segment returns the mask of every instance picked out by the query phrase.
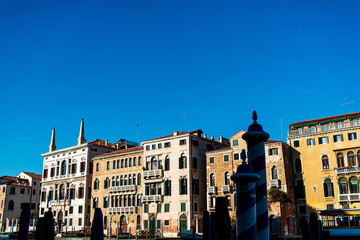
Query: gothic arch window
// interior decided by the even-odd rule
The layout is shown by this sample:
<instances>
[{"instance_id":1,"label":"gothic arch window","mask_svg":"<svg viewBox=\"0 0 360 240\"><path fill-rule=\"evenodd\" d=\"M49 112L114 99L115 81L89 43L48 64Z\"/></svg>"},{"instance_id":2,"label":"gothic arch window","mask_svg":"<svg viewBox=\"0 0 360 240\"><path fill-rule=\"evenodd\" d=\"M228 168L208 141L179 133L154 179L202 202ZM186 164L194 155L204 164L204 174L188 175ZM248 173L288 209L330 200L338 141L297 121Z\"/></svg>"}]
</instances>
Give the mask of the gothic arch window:
<instances>
[{"instance_id":1,"label":"gothic arch window","mask_svg":"<svg viewBox=\"0 0 360 240\"><path fill-rule=\"evenodd\" d=\"M134 184L132 182L132 177L133 176L129 175L129 185L130 185Z\"/></svg>"},{"instance_id":2,"label":"gothic arch window","mask_svg":"<svg viewBox=\"0 0 360 240\"><path fill-rule=\"evenodd\" d=\"M58 192L60 192L59 197L60 200L63 200L65 197L65 186L63 183L60 187L60 191Z\"/></svg>"},{"instance_id":3,"label":"gothic arch window","mask_svg":"<svg viewBox=\"0 0 360 240\"><path fill-rule=\"evenodd\" d=\"M215 175L216 174L212 173L210 175L210 186L215 186L216 182Z\"/></svg>"},{"instance_id":4,"label":"gothic arch window","mask_svg":"<svg viewBox=\"0 0 360 240\"><path fill-rule=\"evenodd\" d=\"M354 176L349 179L349 183L350 193L359 193L359 188L358 179Z\"/></svg>"},{"instance_id":5,"label":"gothic arch window","mask_svg":"<svg viewBox=\"0 0 360 240\"><path fill-rule=\"evenodd\" d=\"M179 169L182 169L187 168L187 159L185 155L186 154L181 154L180 158L179 159Z\"/></svg>"},{"instance_id":6,"label":"gothic arch window","mask_svg":"<svg viewBox=\"0 0 360 240\"><path fill-rule=\"evenodd\" d=\"M121 168L124 168L124 159L121 159Z\"/></svg>"},{"instance_id":7,"label":"gothic arch window","mask_svg":"<svg viewBox=\"0 0 360 240\"><path fill-rule=\"evenodd\" d=\"M118 185L123 186L124 185L123 176L122 174L120 177L120 184Z\"/></svg>"},{"instance_id":8,"label":"gothic arch window","mask_svg":"<svg viewBox=\"0 0 360 240\"><path fill-rule=\"evenodd\" d=\"M122 179L120 178L119 180L119 176L116 176L116 186L121 186L122 184ZM121 175L121 177L122 177L122 176Z\"/></svg>"},{"instance_id":9,"label":"gothic arch window","mask_svg":"<svg viewBox=\"0 0 360 240\"><path fill-rule=\"evenodd\" d=\"M133 159L133 166L136 166L137 160L135 156Z\"/></svg>"},{"instance_id":10,"label":"gothic arch window","mask_svg":"<svg viewBox=\"0 0 360 240\"><path fill-rule=\"evenodd\" d=\"M333 185L333 184L330 179L326 179L324 182L324 196L327 197L332 197L334 196Z\"/></svg>"},{"instance_id":11,"label":"gothic arch window","mask_svg":"<svg viewBox=\"0 0 360 240\"><path fill-rule=\"evenodd\" d=\"M99 170L99 163L96 163L96 172L100 171Z\"/></svg>"},{"instance_id":12,"label":"gothic arch window","mask_svg":"<svg viewBox=\"0 0 360 240\"><path fill-rule=\"evenodd\" d=\"M152 157L151 160L151 170L155 170L158 169L157 162L157 158L156 157Z\"/></svg>"},{"instance_id":13,"label":"gothic arch window","mask_svg":"<svg viewBox=\"0 0 360 240\"><path fill-rule=\"evenodd\" d=\"M118 166L116 166L118 170L120 167L120 161L121 160L117 159L116 164Z\"/></svg>"},{"instance_id":14,"label":"gothic arch window","mask_svg":"<svg viewBox=\"0 0 360 240\"><path fill-rule=\"evenodd\" d=\"M128 180L127 175L125 175L124 180L124 185L128 185Z\"/></svg>"},{"instance_id":15,"label":"gothic arch window","mask_svg":"<svg viewBox=\"0 0 360 240\"><path fill-rule=\"evenodd\" d=\"M116 169L116 160L113 160L113 164L112 168L115 169Z\"/></svg>"},{"instance_id":16,"label":"gothic arch window","mask_svg":"<svg viewBox=\"0 0 360 240\"><path fill-rule=\"evenodd\" d=\"M340 194L348 194L348 184L347 179L343 177L344 178L340 178L339 181L339 190Z\"/></svg>"},{"instance_id":17,"label":"gothic arch window","mask_svg":"<svg viewBox=\"0 0 360 240\"><path fill-rule=\"evenodd\" d=\"M225 184L223 185L230 185L230 175L229 171L226 171L224 174L224 182Z\"/></svg>"},{"instance_id":18,"label":"gothic arch window","mask_svg":"<svg viewBox=\"0 0 360 240\"><path fill-rule=\"evenodd\" d=\"M138 173L137 178L137 185L141 185L141 175L142 174Z\"/></svg>"},{"instance_id":19,"label":"gothic arch window","mask_svg":"<svg viewBox=\"0 0 360 240\"><path fill-rule=\"evenodd\" d=\"M349 167L356 166L355 157L354 153L355 152L351 151L347 153L348 165Z\"/></svg>"},{"instance_id":20,"label":"gothic arch window","mask_svg":"<svg viewBox=\"0 0 360 240\"><path fill-rule=\"evenodd\" d=\"M166 156L165 159L165 171L169 171L170 169L170 160L168 156Z\"/></svg>"},{"instance_id":21,"label":"gothic arch window","mask_svg":"<svg viewBox=\"0 0 360 240\"><path fill-rule=\"evenodd\" d=\"M107 177L104 182L104 189L106 189L110 187L110 179L111 178Z\"/></svg>"},{"instance_id":22,"label":"gothic arch window","mask_svg":"<svg viewBox=\"0 0 360 240\"><path fill-rule=\"evenodd\" d=\"M142 159L140 155L138 158L138 166L141 166L142 164Z\"/></svg>"},{"instance_id":23,"label":"gothic arch window","mask_svg":"<svg viewBox=\"0 0 360 240\"><path fill-rule=\"evenodd\" d=\"M271 170L271 176L273 180L279 179L278 178L278 170L276 166L273 166Z\"/></svg>"},{"instance_id":24,"label":"gothic arch window","mask_svg":"<svg viewBox=\"0 0 360 240\"><path fill-rule=\"evenodd\" d=\"M129 167L132 167L132 162L133 162L132 158L129 158Z\"/></svg>"},{"instance_id":25,"label":"gothic arch window","mask_svg":"<svg viewBox=\"0 0 360 240\"><path fill-rule=\"evenodd\" d=\"M61 175L66 175L66 164L67 166L65 159L63 162L62 160L61 169Z\"/></svg>"},{"instance_id":26,"label":"gothic arch window","mask_svg":"<svg viewBox=\"0 0 360 240\"><path fill-rule=\"evenodd\" d=\"M112 186L116 186L116 183L114 175L112 178Z\"/></svg>"},{"instance_id":27,"label":"gothic arch window","mask_svg":"<svg viewBox=\"0 0 360 240\"><path fill-rule=\"evenodd\" d=\"M99 180L96 178L94 182L94 190L98 190L99 188Z\"/></svg>"},{"instance_id":28,"label":"gothic arch window","mask_svg":"<svg viewBox=\"0 0 360 240\"><path fill-rule=\"evenodd\" d=\"M125 168L129 167L128 166L128 158L125 158Z\"/></svg>"},{"instance_id":29,"label":"gothic arch window","mask_svg":"<svg viewBox=\"0 0 360 240\"><path fill-rule=\"evenodd\" d=\"M136 174L134 172L133 177L133 185L136 185Z\"/></svg>"},{"instance_id":30,"label":"gothic arch window","mask_svg":"<svg viewBox=\"0 0 360 240\"><path fill-rule=\"evenodd\" d=\"M329 159L327 155L323 155L322 158L322 165L323 169L330 169Z\"/></svg>"},{"instance_id":31,"label":"gothic arch window","mask_svg":"<svg viewBox=\"0 0 360 240\"><path fill-rule=\"evenodd\" d=\"M297 158L295 161L295 172L300 173L302 172L302 166L300 158Z\"/></svg>"},{"instance_id":32,"label":"gothic arch window","mask_svg":"<svg viewBox=\"0 0 360 240\"><path fill-rule=\"evenodd\" d=\"M337 162L338 168L342 168L345 167L344 156L342 153L338 153L337 156Z\"/></svg>"}]
</instances>

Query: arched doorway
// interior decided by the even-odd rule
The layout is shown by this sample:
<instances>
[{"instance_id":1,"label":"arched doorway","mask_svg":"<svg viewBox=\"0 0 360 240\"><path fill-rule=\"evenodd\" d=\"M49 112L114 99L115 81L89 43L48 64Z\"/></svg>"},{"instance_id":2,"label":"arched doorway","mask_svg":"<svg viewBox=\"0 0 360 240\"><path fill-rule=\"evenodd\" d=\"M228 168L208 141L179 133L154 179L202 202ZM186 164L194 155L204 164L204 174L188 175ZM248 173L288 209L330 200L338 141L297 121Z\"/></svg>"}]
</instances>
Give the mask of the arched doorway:
<instances>
[{"instance_id":1,"label":"arched doorway","mask_svg":"<svg viewBox=\"0 0 360 240\"><path fill-rule=\"evenodd\" d=\"M179 219L179 228L180 232L186 232L188 230L187 223L187 216L184 214L182 214Z\"/></svg>"},{"instance_id":2,"label":"arched doorway","mask_svg":"<svg viewBox=\"0 0 360 240\"><path fill-rule=\"evenodd\" d=\"M154 233L156 229L156 219L154 215L151 215L149 221L149 231L152 233Z\"/></svg>"},{"instance_id":3,"label":"arched doorway","mask_svg":"<svg viewBox=\"0 0 360 240\"><path fill-rule=\"evenodd\" d=\"M125 214L124 216L123 214L120 218L120 229L121 233L127 233L127 222Z\"/></svg>"},{"instance_id":4,"label":"arched doorway","mask_svg":"<svg viewBox=\"0 0 360 240\"><path fill-rule=\"evenodd\" d=\"M63 213L61 210L58 214L58 223L57 221L58 227L58 233L61 233L62 231L62 227L63 217Z\"/></svg>"}]
</instances>

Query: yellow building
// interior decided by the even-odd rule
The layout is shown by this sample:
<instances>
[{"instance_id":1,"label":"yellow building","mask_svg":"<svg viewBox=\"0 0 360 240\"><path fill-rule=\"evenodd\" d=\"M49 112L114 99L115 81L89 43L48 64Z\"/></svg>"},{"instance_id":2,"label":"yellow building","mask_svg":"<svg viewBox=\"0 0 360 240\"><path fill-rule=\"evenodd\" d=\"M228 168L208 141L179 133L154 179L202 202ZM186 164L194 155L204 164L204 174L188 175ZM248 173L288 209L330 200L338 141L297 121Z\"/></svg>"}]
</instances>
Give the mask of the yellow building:
<instances>
[{"instance_id":1,"label":"yellow building","mask_svg":"<svg viewBox=\"0 0 360 240\"><path fill-rule=\"evenodd\" d=\"M358 182L360 175L360 143L358 137L360 130L360 112L299 122L291 124L288 134L288 142L292 147L292 158L294 166L295 176L295 191L297 200L298 212L300 216L306 215L310 212L318 210L338 208L360 208L360 195Z\"/></svg>"}]
</instances>

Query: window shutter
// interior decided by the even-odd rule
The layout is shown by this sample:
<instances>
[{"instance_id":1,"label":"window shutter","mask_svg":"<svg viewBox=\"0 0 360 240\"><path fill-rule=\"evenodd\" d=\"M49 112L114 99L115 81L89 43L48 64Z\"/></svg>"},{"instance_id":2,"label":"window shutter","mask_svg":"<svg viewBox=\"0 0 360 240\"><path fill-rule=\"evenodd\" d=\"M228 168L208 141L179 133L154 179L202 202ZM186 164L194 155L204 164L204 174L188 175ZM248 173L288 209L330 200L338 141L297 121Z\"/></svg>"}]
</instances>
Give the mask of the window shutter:
<instances>
[{"instance_id":1,"label":"window shutter","mask_svg":"<svg viewBox=\"0 0 360 240\"><path fill-rule=\"evenodd\" d=\"M179 182L179 193L181 196L182 190L181 192L182 186L182 179L180 179Z\"/></svg>"},{"instance_id":2,"label":"window shutter","mask_svg":"<svg viewBox=\"0 0 360 240\"><path fill-rule=\"evenodd\" d=\"M185 177L184 182L184 189L185 187L184 192L186 195L187 193L187 180Z\"/></svg>"},{"instance_id":3,"label":"window shutter","mask_svg":"<svg viewBox=\"0 0 360 240\"><path fill-rule=\"evenodd\" d=\"M182 169L183 168L182 163L182 158L180 156L179 161L179 169Z\"/></svg>"},{"instance_id":4,"label":"window shutter","mask_svg":"<svg viewBox=\"0 0 360 240\"><path fill-rule=\"evenodd\" d=\"M184 168L187 168L187 157L184 157Z\"/></svg>"},{"instance_id":5,"label":"window shutter","mask_svg":"<svg viewBox=\"0 0 360 240\"><path fill-rule=\"evenodd\" d=\"M325 197L328 197L328 192L327 185L328 184L324 183L323 182L324 192Z\"/></svg>"},{"instance_id":6,"label":"window shutter","mask_svg":"<svg viewBox=\"0 0 360 240\"><path fill-rule=\"evenodd\" d=\"M171 180L168 180L168 196L171 196Z\"/></svg>"}]
</instances>

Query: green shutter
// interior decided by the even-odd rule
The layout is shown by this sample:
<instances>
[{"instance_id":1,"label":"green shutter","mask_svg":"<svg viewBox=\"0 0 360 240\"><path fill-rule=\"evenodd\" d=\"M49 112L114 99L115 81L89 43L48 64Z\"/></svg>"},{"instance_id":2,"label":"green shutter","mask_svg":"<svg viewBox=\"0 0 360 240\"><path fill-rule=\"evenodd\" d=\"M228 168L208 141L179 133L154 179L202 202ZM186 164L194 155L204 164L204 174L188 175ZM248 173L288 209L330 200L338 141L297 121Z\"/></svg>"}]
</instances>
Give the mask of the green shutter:
<instances>
[{"instance_id":1,"label":"green shutter","mask_svg":"<svg viewBox=\"0 0 360 240\"><path fill-rule=\"evenodd\" d=\"M185 194L187 194L187 179L185 177L184 181L185 189Z\"/></svg>"},{"instance_id":2,"label":"green shutter","mask_svg":"<svg viewBox=\"0 0 360 240\"><path fill-rule=\"evenodd\" d=\"M179 194L181 195L182 179L180 179L179 182Z\"/></svg>"},{"instance_id":3,"label":"green shutter","mask_svg":"<svg viewBox=\"0 0 360 240\"><path fill-rule=\"evenodd\" d=\"M168 180L168 196L171 196L171 180Z\"/></svg>"},{"instance_id":4,"label":"green shutter","mask_svg":"<svg viewBox=\"0 0 360 240\"><path fill-rule=\"evenodd\" d=\"M182 169L183 168L182 159L180 156L179 161L179 169Z\"/></svg>"}]
</instances>

